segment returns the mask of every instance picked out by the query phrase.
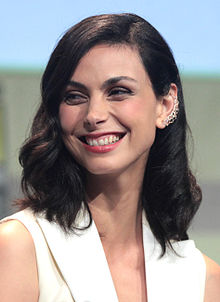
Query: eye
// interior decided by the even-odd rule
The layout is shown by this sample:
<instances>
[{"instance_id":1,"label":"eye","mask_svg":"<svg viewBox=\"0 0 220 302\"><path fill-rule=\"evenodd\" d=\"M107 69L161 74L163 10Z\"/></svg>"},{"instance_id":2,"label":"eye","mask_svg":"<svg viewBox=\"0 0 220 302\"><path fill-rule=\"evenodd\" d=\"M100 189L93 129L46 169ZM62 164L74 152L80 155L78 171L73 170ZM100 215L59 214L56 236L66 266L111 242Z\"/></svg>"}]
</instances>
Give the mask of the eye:
<instances>
[{"instance_id":1,"label":"eye","mask_svg":"<svg viewBox=\"0 0 220 302\"><path fill-rule=\"evenodd\" d=\"M123 87L115 87L113 88L108 92L108 96L111 98L118 100L121 100L127 97L128 96L133 94L131 90L127 88Z\"/></svg>"},{"instance_id":2,"label":"eye","mask_svg":"<svg viewBox=\"0 0 220 302\"><path fill-rule=\"evenodd\" d=\"M75 105L82 104L87 102L88 98L87 96L79 92L66 92L64 96L63 101L64 102L69 105Z\"/></svg>"}]
</instances>

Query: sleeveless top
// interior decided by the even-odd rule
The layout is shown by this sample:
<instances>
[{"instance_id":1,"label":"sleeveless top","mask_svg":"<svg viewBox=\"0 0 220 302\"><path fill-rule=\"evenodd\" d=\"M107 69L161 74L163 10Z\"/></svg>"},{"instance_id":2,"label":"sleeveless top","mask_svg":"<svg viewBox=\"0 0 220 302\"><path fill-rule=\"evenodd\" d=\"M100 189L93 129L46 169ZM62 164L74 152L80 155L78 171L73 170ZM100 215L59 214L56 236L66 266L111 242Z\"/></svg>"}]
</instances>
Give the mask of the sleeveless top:
<instances>
[{"instance_id":1,"label":"sleeveless top","mask_svg":"<svg viewBox=\"0 0 220 302\"><path fill-rule=\"evenodd\" d=\"M37 262L40 294L38 302L119 302L99 235L93 220L91 227L83 231L79 231L69 234L64 233L58 224L46 220L42 214L34 215L31 210L26 209L4 219L2 221L15 219L21 222L25 226L32 236L34 242ZM205 261L201 252L196 248L193 240L188 240L172 243L175 253L169 248L164 256L160 259L161 248L152 233L144 214L142 220L143 238L145 261L146 281L148 302L203 302L204 297L206 270ZM80 212L77 218L77 226L82 227L88 224L88 216Z\"/></svg>"}]
</instances>

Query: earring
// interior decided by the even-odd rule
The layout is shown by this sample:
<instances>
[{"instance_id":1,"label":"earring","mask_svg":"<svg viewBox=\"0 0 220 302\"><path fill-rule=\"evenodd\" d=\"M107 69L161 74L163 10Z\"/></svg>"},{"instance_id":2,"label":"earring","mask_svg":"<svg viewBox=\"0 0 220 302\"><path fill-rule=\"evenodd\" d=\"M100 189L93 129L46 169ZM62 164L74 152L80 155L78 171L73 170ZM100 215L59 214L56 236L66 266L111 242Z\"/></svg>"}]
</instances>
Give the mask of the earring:
<instances>
[{"instance_id":1,"label":"earring","mask_svg":"<svg viewBox=\"0 0 220 302\"><path fill-rule=\"evenodd\" d=\"M174 102L174 106L172 111L164 121L165 122L163 122L165 126L169 126L168 125L173 123L177 118L177 117L179 110L179 102L177 98L175 98Z\"/></svg>"}]
</instances>

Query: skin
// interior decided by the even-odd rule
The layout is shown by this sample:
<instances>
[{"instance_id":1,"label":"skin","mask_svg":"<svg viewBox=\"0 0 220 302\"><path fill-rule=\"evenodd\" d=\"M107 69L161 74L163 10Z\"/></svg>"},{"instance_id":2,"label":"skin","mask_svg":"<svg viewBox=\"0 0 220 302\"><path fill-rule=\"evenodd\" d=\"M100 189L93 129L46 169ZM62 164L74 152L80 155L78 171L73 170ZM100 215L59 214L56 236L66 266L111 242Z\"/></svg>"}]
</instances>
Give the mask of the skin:
<instances>
[{"instance_id":1,"label":"skin","mask_svg":"<svg viewBox=\"0 0 220 302\"><path fill-rule=\"evenodd\" d=\"M165 127L163 122L173 109L174 100L177 94L177 88L173 83L168 94L157 99L154 94L150 80L135 49L123 46L114 46L100 45L91 49L81 60L67 86L60 107L59 116L63 132L63 138L67 147L79 163L87 169L87 183L86 187L87 199L94 220L100 235L117 294L120 302L147 301L147 297L144 262L144 254L142 238L141 209L139 199L145 167L150 149L155 137L156 126L161 129ZM37 278L36 258L32 238L23 225L16 221L10 221L0 225L0 302L38 301L39 292ZM109 152L99 154L88 151L78 137L105 132L122 132L124 136L117 148ZM220 271L219 266L209 259L205 258L207 265L206 297L205 302L219 302L219 279ZM119 77L127 77L119 80Z\"/></svg>"},{"instance_id":2,"label":"skin","mask_svg":"<svg viewBox=\"0 0 220 302\"><path fill-rule=\"evenodd\" d=\"M0 225L0 296L0 302L14 302L12 301L20 302L37 302L39 294L38 283L37 265L36 262L35 250L32 238L30 234L24 226L19 221L8 221Z\"/></svg>"},{"instance_id":3,"label":"skin","mask_svg":"<svg viewBox=\"0 0 220 302\"><path fill-rule=\"evenodd\" d=\"M103 246L115 286L120 301L147 301L142 234L141 216L142 210L139 203L139 199L145 167L150 149L155 137L156 127L164 128L163 121L173 108L173 102L177 92L176 86L172 84L170 92L166 97L156 98L149 78L136 51L126 46L110 47L106 45L101 45L93 48L82 58L73 75L64 95L63 101L60 106L59 116L64 135L64 142L69 150L81 165L87 169L87 200L102 241ZM119 146L111 152L96 154L86 150L79 137L93 134L121 132L125 134Z\"/></svg>"},{"instance_id":4,"label":"skin","mask_svg":"<svg viewBox=\"0 0 220 302\"><path fill-rule=\"evenodd\" d=\"M128 168L141 167L145 166L150 148L155 138L156 122L161 128L162 115L159 121L159 117L165 107L162 103L162 99L158 101L153 92L150 81L136 52L130 48L123 46L111 47L103 45L94 47L91 51L82 58L71 79L72 85L67 86L63 101L60 107L60 120L64 135L64 140L67 147L80 164L90 172L89 181L91 181L92 175L120 175L126 170L127 175ZM78 137L84 135L100 133L103 132L118 132L126 134L118 148L112 152L99 155L86 151ZM119 81L114 84L108 84L108 81L123 76L129 78ZM86 87L83 89L78 87L73 83L79 83ZM173 107L171 103L169 107Z\"/></svg>"},{"instance_id":5,"label":"skin","mask_svg":"<svg viewBox=\"0 0 220 302\"><path fill-rule=\"evenodd\" d=\"M204 256L204 257L206 264L207 271L206 276L206 282L205 295L204 302L216 302L220 300L220 266L217 264L211 259L205 255Z\"/></svg>"}]
</instances>

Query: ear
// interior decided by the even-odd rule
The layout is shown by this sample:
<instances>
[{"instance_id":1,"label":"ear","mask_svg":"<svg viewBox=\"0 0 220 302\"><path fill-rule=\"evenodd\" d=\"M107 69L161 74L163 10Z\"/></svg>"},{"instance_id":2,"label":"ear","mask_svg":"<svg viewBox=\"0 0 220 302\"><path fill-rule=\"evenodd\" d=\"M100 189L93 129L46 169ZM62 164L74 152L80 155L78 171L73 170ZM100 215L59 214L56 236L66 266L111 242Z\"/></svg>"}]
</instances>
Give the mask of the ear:
<instances>
[{"instance_id":1,"label":"ear","mask_svg":"<svg viewBox=\"0 0 220 302\"><path fill-rule=\"evenodd\" d=\"M175 102L177 99L177 95L178 91L177 86L173 83L171 83L170 88L170 89L167 95L163 96L160 97L158 101L157 110L156 127L162 129L166 127L167 125L167 123L165 122L169 115L173 112L174 108Z\"/></svg>"}]
</instances>

